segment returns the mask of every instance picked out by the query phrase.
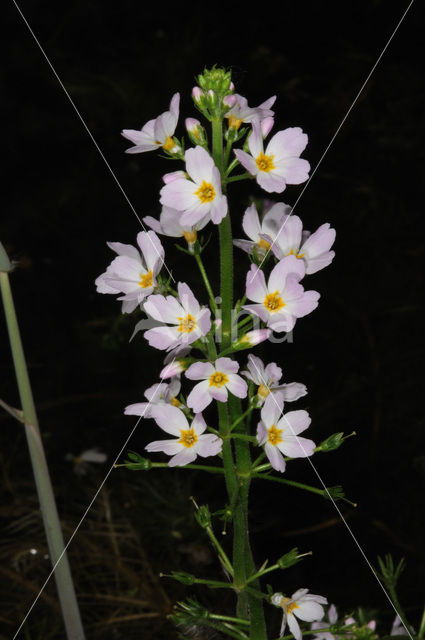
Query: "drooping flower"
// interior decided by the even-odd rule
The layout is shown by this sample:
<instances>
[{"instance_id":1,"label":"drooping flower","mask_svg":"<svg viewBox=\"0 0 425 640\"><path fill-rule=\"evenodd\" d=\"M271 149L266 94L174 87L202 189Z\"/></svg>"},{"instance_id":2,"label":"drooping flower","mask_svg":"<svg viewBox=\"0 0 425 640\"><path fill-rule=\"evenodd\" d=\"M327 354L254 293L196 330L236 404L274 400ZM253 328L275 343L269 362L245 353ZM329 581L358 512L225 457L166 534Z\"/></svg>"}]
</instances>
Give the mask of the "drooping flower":
<instances>
[{"instance_id":1,"label":"drooping flower","mask_svg":"<svg viewBox=\"0 0 425 640\"><path fill-rule=\"evenodd\" d=\"M296 382L283 384L278 384L282 376L282 369L274 363L270 363L265 366L259 357L250 354L248 357L248 370L243 371L242 374L257 385L258 407L262 405L269 394L281 393L284 401L295 401L308 393L305 385Z\"/></svg>"},{"instance_id":2,"label":"drooping flower","mask_svg":"<svg viewBox=\"0 0 425 640\"><path fill-rule=\"evenodd\" d=\"M294 636L296 640L302 640L302 635L300 627L296 618L308 622L318 621L322 619L324 614L323 604L327 604L327 599L322 596L308 593L309 589L299 589L289 598L284 596L279 592L272 595L271 601L275 606L283 608L283 617L279 635L282 637L287 623L291 632Z\"/></svg>"},{"instance_id":3,"label":"drooping flower","mask_svg":"<svg viewBox=\"0 0 425 640\"><path fill-rule=\"evenodd\" d=\"M220 173L213 160L206 150L199 145L194 148L188 149L185 154L186 166L186 171L190 178L180 177L168 182L161 190L161 196L160 200L162 204L175 209L181 212L180 225L195 225L208 216L216 225L224 218L227 212L227 198L222 194Z\"/></svg>"},{"instance_id":4,"label":"drooping flower","mask_svg":"<svg viewBox=\"0 0 425 640\"><path fill-rule=\"evenodd\" d=\"M336 623L338 619L338 616L336 608L334 604L331 604L328 610L327 615L327 619L323 622L316 621L311 624L311 628L313 632L313 630L323 628L323 626L329 626L326 624L332 625ZM335 635L328 631L324 631L319 633L314 636L315 640L338 640L341 636Z\"/></svg>"},{"instance_id":5,"label":"drooping flower","mask_svg":"<svg viewBox=\"0 0 425 640\"><path fill-rule=\"evenodd\" d=\"M264 152L263 138L260 121L254 119L252 123L252 132L248 140L248 144L251 155L241 150L235 149L234 151L237 158L247 171L256 177L257 182L265 191L280 193L284 191L287 184L301 184L307 180L310 166L306 160L299 157L306 145L308 140L307 135L303 133L301 128L297 127L288 128L275 134L269 142Z\"/></svg>"},{"instance_id":6,"label":"drooping flower","mask_svg":"<svg viewBox=\"0 0 425 640\"><path fill-rule=\"evenodd\" d=\"M241 349L246 349L256 345L266 340L268 340L271 334L271 330L267 329L256 329L247 332L243 335L236 341L232 345L233 348L238 350Z\"/></svg>"},{"instance_id":7,"label":"drooping flower","mask_svg":"<svg viewBox=\"0 0 425 640\"><path fill-rule=\"evenodd\" d=\"M329 265L335 256L335 252L328 249L333 245L335 238L335 230L330 227L329 223L322 224L314 233L303 231L303 227L301 219L297 216L293 215L284 215L281 221L280 227L273 240L272 251L279 260L289 255L295 255L295 257L304 261L306 266L306 274L312 274Z\"/></svg>"},{"instance_id":8,"label":"drooping flower","mask_svg":"<svg viewBox=\"0 0 425 640\"><path fill-rule=\"evenodd\" d=\"M170 103L169 111L165 112L156 118L149 121L143 126L141 130L124 129L121 134L135 145L125 151L131 154L146 152L157 149L161 147L166 151L172 153L176 153L180 148L173 139L179 116L179 108L180 94L174 94Z\"/></svg>"},{"instance_id":9,"label":"drooping flower","mask_svg":"<svg viewBox=\"0 0 425 640\"><path fill-rule=\"evenodd\" d=\"M230 105L231 109L224 115L229 121L229 128L239 129L242 123L251 123L255 117L260 121L266 118L274 115L274 113L271 109L276 99L276 95L270 98L258 106L259 107L252 108L248 106L248 102L246 98L237 94L231 94L223 99L224 105Z\"/></svg>"},{"instance_id":10,"label":"drooping flower","mask_svg":"<svg viewBox=\"0 0 425 640\"><path fill-rule=\"evenodd\" d=\"M291 255L279 261L270 273L268 284L266 285L264 273L253 263L246 279L246 297L257 304L243 305L244 309L258 316L272 329L279 332L292 330L297 319L306 315L317 307L320 294L314 290L307 291L298 283L305 276L305 267L304 262Z\"/></svg>"},{"instance_id":11,"label":"drooping flower","mask_svg":"<svg viewBox=\"0 0 425 640\"><path fill-rule=\"evenodd\" d=\"M195 224L191 225L182 225L180 221L181 216L181 212L165 205L162 209L159 220L149 216L143 218L143 222L150 227L156 232L171 237L184 237L189 246L193 245L196 241L197 237L197 231L203 229L209 221L209 216L207 215Z\"/></svg>"},{"instance_id":12,"label":"drooping flower","mask_svg":"<svg viewBox=\"0 0 425 640\"><path fill-rule=\"evenodd\" d=\"M179 375L188 368L193 359L185 357L191 352L191 347L178 345L178 346L168 352L164 360L164 366L159 375L162 380Z\"/></svg>"},{"instance_id":13,"label":"drooping flower","mask_svg":"<svg viewBox=\"0 0 425 640\"><path fill-rule=\"evenodd\" d=\"M129 405L125 408L124 413L127 415L136 415L146 418L150 418L152 415L152 407L160 405L166 405L170 404L174 406L179 407L181 404L177 397L180 391L181 385L179 377L175 376L169 383L160 382L153 385L145 390L144 394L148 401Z\"/></svg>"},{"instance_id":14,"label":"drooping flower","mask_svg":"<svg viewBox=\"0 0 425 640\"><path fill-rule=\"evenodd\" d=\"M164 324L164 326L155 327L145 332L144 336L148 341L150 345L162 350L170 350L180 346L187 346L208 333L211 327L210 310L200 306L188 285L184 283L178 283L177 287L178 293L178 299L173 296L151 295L144 305L144 309L148 315Z\"/></svg>"},{"instance_id":15,"label":"drooping flower","mask_svg":"<svg viewBox=\"0 0 425 640\"><path fill-rule=\"evenodd\" d=\"M183 411L174 406L165 404L152 407L151 414L160 428L172 435L173 439L150 442L145 448L148 452L157 452L161 451L173 457L169 460L169 466L183 466L194 461L198 455L205 457L217 455L222 449L222 440L214 434L203 434L207 427L201 413L196 414L190 426Z\"/></svg>"},{"instance_id":16,"label":"drooping flower","mask_svg":"<svg viewBox=\"0 0 425 640\"><path fill-rule=\"evenodd\" d=\"M276 471L284 472L286 465L283 454L292 458L307 457L312 455L316 446L313 441L297 435L307 429L311 422L309 415L305 410L297 410L283 414L284 399L281 391L267 396L261 411L261 420L258 424L257 431L257 440L259 445L265 445L264 449L271 465Z\"/></svg>"},{"instance_id":17,"label":"drooping flower","mask_svg":"<svg viewBox=\"0 0 425 640\"><path fill-rule=\"evenodd\" d=\"M240 398L245 398L247 394L247 383L237 373L239 369L239 364L230 358L222 357L216 360L214 364L198 362L193 363L185 372L186 377L192 380L202 380L192 390L187 399L187 405L196 413L204 410L214 399L221 402L226 402L228 398L228 391Z\"/></svg>"},{"instance_id":18,"label":"drooping flower","mask_svg":"<svg viewBox=\"0 0 425 640\"><path fill-rule=\"evenodd\" d=\"M118 255L108 267L105 273L101 274L95 281L98 292L110 294L125 293L117 299L123 301L122 313L130 313L148 296L152 293L157 284L156 279L164 261L164 250L158 237L154 231L139 232L137 240L141 253L134 246L115 242L106 243Z\"/></svg>"},{"instance_id":19,"label":"drooping flower","mask_svg":"<svg viewBox=\"0 0 425 640\"><path fill-rule=\"evenodd\" d=\"M254 203L246 209L243 219L242 225L246 234L251 240L237 239L233 240L234 245L252 255L255 248L257 254L261 256L267 252L275 241L277 235L282 226L285 214L289 214L291 210L289 206L283 203L276 203L266 212L261 223L260 222L258 212Z\"/></svg>"}]
</instances>

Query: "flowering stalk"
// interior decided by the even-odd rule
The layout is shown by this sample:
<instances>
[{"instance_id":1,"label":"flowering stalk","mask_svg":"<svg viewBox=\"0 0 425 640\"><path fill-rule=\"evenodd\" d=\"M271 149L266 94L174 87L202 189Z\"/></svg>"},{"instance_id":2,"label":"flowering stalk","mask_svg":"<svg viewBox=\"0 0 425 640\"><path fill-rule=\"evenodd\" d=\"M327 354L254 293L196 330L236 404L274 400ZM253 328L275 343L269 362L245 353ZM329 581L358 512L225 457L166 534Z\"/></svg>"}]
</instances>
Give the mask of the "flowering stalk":
<instances>
[{"instance_id":1,"label":"flowering stalk","mask_svg":"<svg viewBox=\"0 0 425 640\"><path fill-rule=\"evenodd\" d=\"M273 96L255 108L249 107L247 99L235 93L229 73L215 67L198 76L199 86L191 91L195 106L212 125L212 147L210 151L206 131L197 119L186 118L186 128L194 147L188 148L174 136L179 114L179 94L173 95L169 110L147 123L140 131L125 130L123 135L136 145L127 151L138 154L160 147L171 157L185 162L185 169L164 175L160 198L162 209L159 220L149 216L143 220L153 231L138 233L137 246L108 243L118 256L96 282L99 292L121 294L124 314L130 312L139 304L148 316L144 337L152 347L168 352L159 381L144 392L148 401L127 406L124 413L154 419L160 429L174 437L150 442L144 449L169 455L169 463L154 463L132 452L123 466L133 470L169 467L199 469L224 476L229 501L222 513L225 529L230 520L233 525L233 554L230 560L213 531L208 507L196 507L195 517L209 537L230 583L173 572L172 577L186 584L202 583L214 588L232 588L237 596L236 619L210 613L191 600L181 604L173 619L182 624L191 622L219 629L233 637L267 640L263 606L265 602L283 608L282 632L287 622L297 640L302 636L296 617L306 621L321 620L326 599L299 588L290 599L282 594L262 594L259 581L261 576L294 563L290 552L266 569L267 561L258 569L252 558L248 526L248 498L252 478L272 480L334 499L344 498L339 486L325 490L278 478L271 471L285 472L288 461L337 448L345 438L342 432L319 444L297 435L309 427L311 420L306 410L287 411L285 404L299 399L308 392L302 383L281 383L282 369L275 363L264 364L259 358L250 354L246 370L240 370L240 362L227 356L256 346L276 332L291 332L298 318L308 315L318 304L319 292L303 289L303 277L328 265L335 254L330 250L336 233L325 223L312 234L302 228L301 219L290 218L290 207L281 202L259 212L253 204L244 213L243 228L249 240L233 240L226 186L231 182L254 178L266 191L280 193L290 184L300 184L308 178L309 163L300 157L308 138L298 126L276 133L267 144L263 142L273 128ZM161 278L164 252L157 233L171 237L184 237L188 246L177 248L196 259L209 299L210 309L202 305L187 284L179 281L173 291ZM210 222L218 226L220 247L220 298L215 298L201 255L204 247L196 234ZM233 245L249 254L252 263L246 278L246 288L234 306L233 279ZM196 458L221 454L222 467L193 464ZM207 424L202 413L213 402L217 402L218 424ZM183 372L187 381L196 381L187 395L180 393ZM232 621L232 630L229 625L217 627L216 619ZM231 174L240 164L246 170L238 175ZM275 261L266 279L266 269L271 261ZM243 149L233 149L234 144L243 142ZM255 417L257 411L256 434L252 433ZM201 357L192 356L191 351L201 351Z\"/></svg>"},{"instance_id":2,"label":"flowering stalk","mask_svg":"<svg viewBox=\"0 0 425 640\"><path fill-rule=\"evenodd\" d=\"M9 336L22 408L22 420L25 426L25 431L43 520L51 561L54 568L54 572L66 633L69 640L84 640L84 633L67 555L64 549L64 542L47 463L42 442L24 353L8 274L12 267L7 268L5 261L5 253L0 243L0 284Z\"/></svg>"}]
</instances>

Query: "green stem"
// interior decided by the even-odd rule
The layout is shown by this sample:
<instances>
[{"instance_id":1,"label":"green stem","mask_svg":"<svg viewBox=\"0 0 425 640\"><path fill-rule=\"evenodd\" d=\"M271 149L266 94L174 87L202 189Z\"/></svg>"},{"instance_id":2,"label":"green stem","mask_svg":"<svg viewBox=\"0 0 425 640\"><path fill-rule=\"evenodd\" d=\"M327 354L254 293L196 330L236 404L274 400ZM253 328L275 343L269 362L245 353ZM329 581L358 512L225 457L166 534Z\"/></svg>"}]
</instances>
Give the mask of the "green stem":
<instances>
[{"instance_id":1,"label":"green stem","mask_svg":"<svg viewBox=\"0 0 425 640\"><path fill-rule=\"evenodd\" d=\"M67 555L64 550L64 543L58 514L46 459L38 425L37 417L16 315L8 273L0 270L0 284L9 336L24 419L25 429L36 486L51 560L53 567L67 636L68 640L84 640L84 634Z\"/></svg>"},{"instance_id":2,"label":"green stem","mask_svg":"<svg viewBox=\"0 0 425 640\"><path fill-rule=\"evenodd\" d=\"M249 172L245 172L245 173L240 175L229 177L226 178L226 183L229 183L244 180L249 178L251 179L254 177Z\"/></svg>"},{"instance_id":3,"label":"green stem","mask_svg":"<svg viewBox=\"0 0 425 640\"><path fill-rule=\"evenodd\" d=\"M236 419L232 424L230 428L230 431L234 431L233 430L238 424L244 420L246 416L247 416L254 410L254 406L250 405L247 410Z\"/></svg>"},{"instance_id":4,"label":"green stem","mask_svg":"<svg viewBox=\"0 0 425 640\"><path fill-rule=\"evenodd\" d=\"M304 484L299 482L276 477L274 476L258 473L254 471L251 475L255 478L272 481L288 485L315 493L322 496L327 496L326 491L321 489Z\"/></svg>"},{"instance_id":5,"label":"green stem","mask_svg":"<svg viewBox=\"0 0 425 640\"><path fill-rule=\"evenodd\" d=\"M249 544L247 511L248 511L249 472L251 467L249 443L241 440L235 441L236 463L236 473L230 441L227 437L223 442L223 461L226 481L230 502L235 502L233 514L233 563L235 588L240 588L237 606L237 616L250 619L251 640L266 640L266 632L262 600L255 597L245 589L246 577L254 571L254 567ZM230 348L232 343L233 277L233 260L232 233L230 216L228 212L219 225L220 245L220 284L222 331L222 352ZM212 119L213 159L220 172L224 193L225 183L223 163L223 136L221 115ZM219 402L220 433L224 436L230 436L230 425L227 405ZM230 408L232 422L236 421L241 413L239 400L230 394L228 404ZM234 499L237 491L239 495Z\"/></svg>"},{"instance_id":6,"label":"green stem","mask_svg":"<svg viewBox=\"0 0 425 640\"><path fill-rule=\"evenodd\" d=\"M418 640L422 640L425 634L425 606L424 608L420 625L418 635Z\"/></svg>"},{"instance_id":7,"label":"green stem","mask_svg":"<svg viewBox=\"0 0 425 640\"><path fill-rule=\"evenodd\" d=\"M215 297L212 290L206 271L199 253L195 253L194 256L198 265L200 271L206 288L209 296L210 300L211 307L215 315L217 315L217 305L215 301Z\"/></svg>"}]
</instances>

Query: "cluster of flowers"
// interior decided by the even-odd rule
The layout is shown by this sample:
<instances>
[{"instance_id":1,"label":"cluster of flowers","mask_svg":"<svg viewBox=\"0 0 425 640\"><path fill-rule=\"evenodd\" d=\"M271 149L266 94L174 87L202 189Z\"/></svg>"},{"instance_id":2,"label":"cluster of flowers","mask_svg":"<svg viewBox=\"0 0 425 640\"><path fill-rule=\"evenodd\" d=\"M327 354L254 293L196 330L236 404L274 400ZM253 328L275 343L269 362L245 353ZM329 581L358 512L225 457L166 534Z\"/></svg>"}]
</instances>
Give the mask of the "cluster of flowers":
<instances>
[{"instance_id":1,"label":"cluster of flowers","mask_svg":"<svg viewBox=\"0 0 425 640\"><path fill-rule=\"evenodd\" d=\"M148 215L142 221L151 229L137 234L137 247L116 242L107 244L118 255L96 281L98 292L119 295L123 313L130 313L139 306L154 323L143 335L150 345L167 353L159 382L145 390L146 401L126 406L125 413L154 419L158 426L173 438L151 442L145 448L150 452L162 452L170 456L169 466L185 466L200 457L216 456L221 452L223 443L217 430L207 425L202 413L213 401L226 403L230 394L242 399L248 397L251 409L261 411L255 438L275 470L284 473L287 458L310 457L316 448L315 442L299 435L309 427L311 420L306 410L284 411L285 402L296 401L308 392L301 383L282 383L282 369L273 362L266 365L252 353L243 372L237 361L227 356L240 349L252 347L270 337L272 331L290 332L298 319L312 312L318 306L319 292L305 289L301 282L306 275L314 273L330 264L335 233L329 224L323 224L313 233L304 230L301 220L282 201L263 208L261 219L255 203L246 209L242 225L248 239L233 240L234 245L247 253L252 264L246 276L245 292L239 308L262 325L258 330L246 330L246 321L230 347L213 359L208 345L214 342L214 331L221 323L220 308L201 305L186 282L178 282L175 290L162 279L160 272L164 264L164 250L158 234L186 240L189 253L199 256L198 232L210 222L218 226L228 214L228 202L223 185L235 167L242 166L248 173L241 176L253 179L268 193L282 193L288 184L297 185L308 180L309 162L299 157L307 145L307 135L297 126L278 132L265 144L274 124L273 97L253 109L229 84L226 96L195 86L192 95L195 105L208 119L217 109L228 122L224 137L227 142L226 164L233 144L245 138L243 149L234 150L234 157L227 167L217 167L209 150L206 131L197 119L186 118L186 131L194 146L188 149L175 135L179 117L179 93L173 95L169 110L144 125L141 130L124 130L122 135L134 144L126 152L134 154L158 149L172 158L184 161L185 169L164 174L160 198L162 209L158 220ZM272 603L283 609L282 635L287 622L296 639L301 640L301 631L296 618L311 622L323 619L326 598L308 593L308 589L299 589L289 599L278 592L271 597ZM181 394L181 375L195 384L187 395ZM274 257L275 263L267 278L262 267L267 257ZM204 357L196 359L192 356L193 349L199 349Z\"/></svg>"},{"instance_id":2,"label":"cluster of flowers","mask_svg":"<svg viewBox=\"0 0 425 640\"><path fill-rule=\"evenodd\" d=\"M174 136L179 114L179 94L174 94L168 111L150 121L140 131L124 130L123 135L135 144L127 152L138 153L160 148L171 156L185 159L185 170L166 174L160 196L162 207L159 220L149 217L142 219L153 230L140 232L137 237L138 248L117 242L107 244L118 255L95 282L100 293L121 294L122 312L128 313L140 306L157 325L144 332L144 336L151 346L168 352L160 382L144 391L148 401L127 406L125 413L154 419L160 428L175 437L171 440L155 441L146 446L147 451L161 451L172 456L168 465L187 465L198 456L212 456L220 453L222 441L216 433L205 433L207 426L201 412L213 401L226 402L229 392L239 398L246 398L249 386L239 373L239 363L227 357L219 357L213 362L194 361L187 357L192 347L207 340L212 328L220 322L219 317L212 322L210 309L200 304L187 284L179 281L176 292L160 281L159 274L164 263L164 249L157 234L185 238L192 252L197 240L197 234L208 222L219 223L228 212L227 197L222 193L220 173L206 147L206 134L199 121L192 118L186 120L186 128L192 141L199 143L182 153L182 144ZM246 298L254 304L243 305L242 309L263 321L265 328L245 333L234 346L253 346L269 337L271 331L287 332L292 330L297 320L313 311L318 304L319 292L305 291L300 282L306 274L314 273L331 262L335 253L330 250L336 233L327 223L311 234L304 230L301 221L285 203L278 203L268 207L261 221L255 203L246 209L242 225L249 240L234 240L234 244L255 258L246 277ZM236 164L241 163L266 191L282 192L288 184L299 184L308 178L309 163L299 157L307 142L307 136L297 127L277 132L264 150L263 141L273 126L272 97L257 108L250 108L245 97L232 93L223 99L229 124L228 133L237 138L242 122L253 126L246 146L250 152L235 150ZM314 441L298 436L311 424L308 412L301 410L283 413L284 402L296 400L307 392L300 383L279 384L283 372L274 362L265 366L259 358L249 355L247 370L241 374L257 386L256 406L262 410L257 429L257 441L264 449L272 467L282 473L285 469L284 455L292 458L311 456L315 448ZM277 261L267 280L264 272L256 263L271 251ZM177 399L180 389L180 374L184 372L186 379L198 381L185 399ZM212 97L196 87L192 94L198 106ZM173 378L169 384L162 381L167 378Z\"/></svg>"}]
</instances>

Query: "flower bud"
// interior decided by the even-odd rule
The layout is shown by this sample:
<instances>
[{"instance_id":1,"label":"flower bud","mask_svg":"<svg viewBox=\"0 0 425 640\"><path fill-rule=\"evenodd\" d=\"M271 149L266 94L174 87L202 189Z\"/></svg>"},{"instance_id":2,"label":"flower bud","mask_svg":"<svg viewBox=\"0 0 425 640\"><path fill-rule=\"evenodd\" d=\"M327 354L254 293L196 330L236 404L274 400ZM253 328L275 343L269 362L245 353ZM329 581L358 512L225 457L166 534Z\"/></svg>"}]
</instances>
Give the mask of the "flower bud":
<instances>
[{"instance_id":1,"label":"flower bud","mask_svg":"<svg viewBox=\"0 0 425 640\"><path fill-rule=\"evenodd\" d=\"M230 94L230 95L225 96L223 100L223 105L229 108L231 108L235 105L237 101L237 97L234 95Z\"/></svg>"},{"instance_id":2,"label":"flower bud","mask_svg":"<svg viewBox=\"0 0 425 640\"><path fill-rule=\"evenodd\" d=\"M271 329L259 329L250 331L245 334L232 345L234 349L246 349L256 345L268 339L271 333Z\"/></svg>"},{"instance_id":3,"label":"flower bud","mask_svg":"<svg viewBox=\"0 0 425 640\"><path fill-rule=\"evenodd\" d=\"M163 380L180 374L187 369L192 360L190 359L175 359L174 361L168 364L161 370L160 375L160 379Z\"/></svg>"},{"instance_id":4,"label":"flower bud","mask_svg":"<svg viewBox=\"0 0 425 640\"><path fill-rule=\"evenodd\" d=\"M204 93L200 87L196 86L192 88L192 97L195 102L199 104L201 104L202 101L204 97Z\"/></svg>"},{"instance_id":5,"label":"flower bud","mask_svg":"<svg viewBox=\"0 0 425 640\"><path fill-rule=\"evenodd\" d=\"M274 118L270 116L268 116L261 121L261 130L263 139L267 137L273 127L274 123Z\"/></svg>"},{"instance_id":6,"label":"flower bud","mask_svg":"<svg viewBox=\"0 0 425 640\"><path fill-rule=\"evenodd\" d=\"M198 119L192 118L186 118L185 123L186 129L191 140L195 145L202 145L206 144L206 138L205 131Z\"/></svg>"},{"instance_id":7,"label":"flower bud","mask_svg":"<svg viewBox=\"0 0 425 640\"><path fill-rule=\"evenodd\" d=\"M165 174L162 178L164 183L167 184L174 181L174 180L182 178L186 178L186 174L183 170L180 170L172 172Z\"/></svg>"}]
</instances>

